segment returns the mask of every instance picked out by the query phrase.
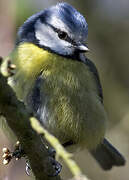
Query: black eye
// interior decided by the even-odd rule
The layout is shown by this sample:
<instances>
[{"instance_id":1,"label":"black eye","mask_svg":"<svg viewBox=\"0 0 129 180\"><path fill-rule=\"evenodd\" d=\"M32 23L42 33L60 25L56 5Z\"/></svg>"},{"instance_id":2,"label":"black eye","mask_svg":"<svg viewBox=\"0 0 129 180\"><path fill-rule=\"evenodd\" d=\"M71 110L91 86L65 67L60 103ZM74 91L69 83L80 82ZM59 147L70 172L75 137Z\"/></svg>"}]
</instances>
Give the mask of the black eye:
<instances>
[{"instance_id":1,"label":"black eye","mask_svg":"<svg viewBox=\"0 0 129 180\"><path fill-rule=\"evenodd\" d=\"M58 37L61 39L66 40L68 36L66 32L62 31L59 31L58 33Z\"/></svg>"}]
</instances>

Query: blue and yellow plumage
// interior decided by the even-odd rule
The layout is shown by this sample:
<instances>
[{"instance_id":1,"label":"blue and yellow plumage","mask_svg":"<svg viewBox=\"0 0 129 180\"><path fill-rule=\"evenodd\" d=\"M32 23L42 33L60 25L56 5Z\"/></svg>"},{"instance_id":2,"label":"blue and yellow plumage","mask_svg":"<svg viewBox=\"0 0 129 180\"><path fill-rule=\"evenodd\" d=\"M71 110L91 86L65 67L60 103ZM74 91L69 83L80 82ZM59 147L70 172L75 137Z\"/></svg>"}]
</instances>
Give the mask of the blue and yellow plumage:
<instances>
[{"instance_id":1,"label":"blue and yellow plumage","mask_svg":"<svg viewBox=\"0 0 129 180\"><path fill-rule=\"evenodd\" d=\"M32 100L29 93L33 93L33 89L36 81L39 77L42 79L40 83L40 91L46 96L42 99L46 102L40 102L46 104L47 111L48 117L42 117L42 114L38 115L39 118L43 124L45 126L54 134L60 139L62 139L64 143L69 140L69 138L78 143L82 143L89 148L94 148L103 139L105 131L106 115L105 113L97 113L100 111L104 111L102 104L99 97L97 93L97 87L94 79L90 81L93 75L90 71L88 67L84 63L72 60L68 60L64 57L53 54L34 45L29 43L24 43L20 45L12 57L14 59L13 63L16 64L17 70L16 74L13 78L13 82L10 77L9 82L15 90L17 94L18 98L22 99L27 105L31 106ZM80 133L77 132L80 128ZM90 131L87 130L90 129Z\"/></svg>"},{"instance_id":2,"label":"blue and yellow plumage","mask_svg":"<svg viewBox=\"0 0 129 180\"><path fill-rule=\"evenodd\" d=\"M109 169L114 165L124 165L125 161L122 155L114 148L108 142L104 137L106 128L107 117L104 109L102 97L102 90L97 71L93 63L85 57L84 52L88 51L88 48L84 44L86 40L88 31L88 26L83 16L67 3L60 3L35 15L34 15L26 21L20 29L18 35L16 47L9 57L12 59L12 63L16 65L16 71L14 76L9 78L9 83L16 93L17 97L25 103L28 109L30 109L42 124L62 142L62 144L67 144L67 142L71 142L77 146L82 147L86 147L96 159L104 169Z\"/></svg>"}]
</instances>

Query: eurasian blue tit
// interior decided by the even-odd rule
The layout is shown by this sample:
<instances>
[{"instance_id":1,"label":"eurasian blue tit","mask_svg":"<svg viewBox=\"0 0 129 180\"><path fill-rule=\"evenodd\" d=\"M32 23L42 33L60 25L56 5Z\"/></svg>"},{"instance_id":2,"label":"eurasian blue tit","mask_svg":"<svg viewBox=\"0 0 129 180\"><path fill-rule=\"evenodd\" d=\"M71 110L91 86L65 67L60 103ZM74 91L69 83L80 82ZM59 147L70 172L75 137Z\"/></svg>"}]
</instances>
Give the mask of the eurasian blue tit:
<instances>
[{"instance_id":1,"label":"eurasian blue tit","mask_svg":"<svg viewBox=\"0 0 129 180\"><path fill-rule=\"evenodd\" d=\"M101 86L97 70L94 64L85 56L85 52L88 52L88 48L86 44L88 32L88 25L84 17L75 9L70 5L66 3L58 3L58 4L35 14L26 20L24 24L20 28L17 36L16 45L13 51L9 56L9 57L16 66L16 70L15 75L9 78L8 82L14 90L19 100L23 101L28 109L33 112L42 125L51 133L56 136L65 147L70 146L74 146L74 150L79 147L82 148L87 148L93 157L97 160L101 167L105 170L111 169L114 166L120 166L125 164L125 158L104 138L107 121L107 115L104 108L103 101L102 87Z\"/></svg>"}]
</instances>

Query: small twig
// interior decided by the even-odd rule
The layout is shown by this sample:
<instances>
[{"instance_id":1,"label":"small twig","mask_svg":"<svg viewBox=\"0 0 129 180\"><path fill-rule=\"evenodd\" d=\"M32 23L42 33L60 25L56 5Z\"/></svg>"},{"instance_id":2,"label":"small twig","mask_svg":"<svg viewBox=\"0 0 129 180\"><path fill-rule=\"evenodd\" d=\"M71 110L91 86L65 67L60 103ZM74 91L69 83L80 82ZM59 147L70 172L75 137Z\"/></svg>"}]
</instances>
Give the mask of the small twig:
<instances>
[{"instance_id":1,"label":"small twig","mask_svg":"<svg viewBox=\"0 0 129 180\"><path fill-rule=\"evenodd\" d=\"M90 180L85 176L83 175L80 169L74 160L71 159L72 155L72 154L67 152L64 147L60 144L59 140L56 138L51 134L42 126L41 125L37 119L33 117L31 119L30 117L31 124L34 130L38 132L36 133L43 134L44 136L44 137L56 151L57 155L62 158L69 168L71 172L76 180L78 179L80 180L80 178L84 180L84 179L86 180Z\"/></svg>"}]
</instances>

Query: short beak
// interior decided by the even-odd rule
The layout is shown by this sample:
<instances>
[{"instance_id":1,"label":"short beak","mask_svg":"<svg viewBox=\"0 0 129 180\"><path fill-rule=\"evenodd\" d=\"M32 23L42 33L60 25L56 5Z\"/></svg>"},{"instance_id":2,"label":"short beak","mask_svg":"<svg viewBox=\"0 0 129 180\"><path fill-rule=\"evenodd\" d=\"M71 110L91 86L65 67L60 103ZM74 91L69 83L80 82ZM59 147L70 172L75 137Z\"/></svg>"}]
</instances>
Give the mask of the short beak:
<instances>
[{"instance_id":1,"label":"short beak","mask_svg":"<svg viewBox=\"0 0 129 180\"><path fill-rule=\"evenodd\" d=\"M77 48L77 50L83 53L84 52L88 52L89 50L87 46L83 44L79 44L76 48Z\"/></svg>"}]
</instances>

